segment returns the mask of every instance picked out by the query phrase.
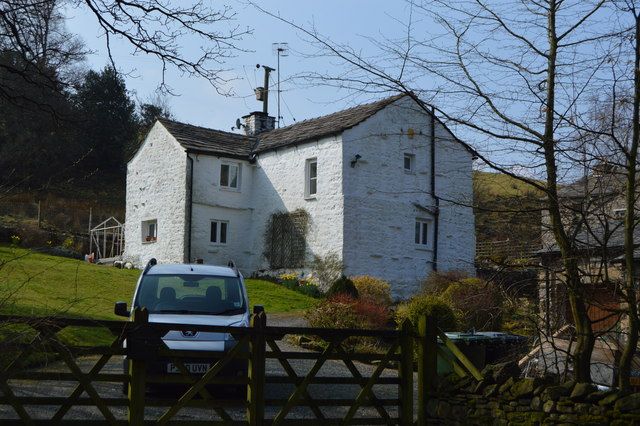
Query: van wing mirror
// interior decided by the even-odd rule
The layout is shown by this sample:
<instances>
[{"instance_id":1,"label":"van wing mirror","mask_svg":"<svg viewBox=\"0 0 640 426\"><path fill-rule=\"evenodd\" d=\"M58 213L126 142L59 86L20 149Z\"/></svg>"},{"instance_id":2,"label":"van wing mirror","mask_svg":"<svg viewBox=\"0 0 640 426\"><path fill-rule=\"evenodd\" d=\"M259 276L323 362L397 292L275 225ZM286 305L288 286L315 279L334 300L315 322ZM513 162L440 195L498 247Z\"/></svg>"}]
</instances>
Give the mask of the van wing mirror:
<instances>
[{"instance_id":1,"label":"van wing mirror","mask_svg":"<svg viewBox=\"0 0 640 426\"><path fill-rule=\"evenodd\" d=\"M115 315L119 316L126 317L128 318L130 315L130 311L127 310L127 303L125 302L120 301L115 303L114 307L114 311Z\"/></svg>"}]
</instances>

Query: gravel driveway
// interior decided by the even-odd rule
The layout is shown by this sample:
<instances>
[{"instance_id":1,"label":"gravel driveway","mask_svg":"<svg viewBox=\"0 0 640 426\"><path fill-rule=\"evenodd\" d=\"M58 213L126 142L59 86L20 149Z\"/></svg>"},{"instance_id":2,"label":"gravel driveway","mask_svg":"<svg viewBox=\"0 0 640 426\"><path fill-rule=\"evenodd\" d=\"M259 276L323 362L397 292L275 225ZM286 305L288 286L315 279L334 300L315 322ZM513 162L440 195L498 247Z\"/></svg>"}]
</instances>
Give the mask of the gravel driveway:
<instances>
[{"instance_id":1,"label":"gravel driveway","mask_svg":"<svg viewBox=\"0 0 640 426\"><path fill-rule=\"evenodd\" d=\"M12 380L9 382L17 396L63 397L71 394L78 382L67 382ZM359 385L331 385L313 384L308 387L311 398L332 399L343 399L355 398L361 389ZM316 376L329 377L351 377L351 373L342 361L328 360ZM184 420L190 419L205 420L220 419L211 409L184 408L173 418ZM268 399L287 399L295 389L291 384L272 384L266 384L265 394ZM93 386L101 397L114 398L122 398L121 385L116 383L102 382L92 382ZM96 407L73 407L64 419L100 419L104 418ZM289 315L270 315L268 321L268 325L281 326L306 326L303 319ZM398 398L398 385L375 385L374 390L376 397L384 399ZM26 409L33 418L49 419L58 407L37 407L31 406ZM297 375L304 377L314 364L316 360L289 360ZM278 360L268 359L266 363L267 376L287 376ZM244 420L246 409L238 404L228 404L224 409L235 420ZM327 417L333 418L343 416L350 407L321 407L323 414ZM121 373L122 365L119 357L114 356L108 364L102 369L102 373ZM302 407L293 409L286 418L316 418L310 409ZM0 405L0 424L5 419L17 419L17 415L9 405ZM354 362L359 372L365 377L370 376L376 367L358 362ZM78 362L83 371L88 371L97 360L96 356L82 358ZM166 411L166 407L147 407L146 418L156 418ZM306 350L282 340L277 343L282 351L292 351L305 352ZM378 413L372 406L359 410L357 416L375 417ZM109 407L117 419L126 419L126 409L118 407ZM279 407L270 406L266 408L265 417L272 418L279 411ZM61 361L46 367L47 372L57 369L68 371ZM383 372L381 377L397 377L397 371L388 369ZM397 409L393 407L386 407L391 417L397 417ZM148 393L147 399L158 399L167 395ZM414 400L418 390L414 389ZM414 384L418 382L414 376ZM4 394L0 387L0 395ZM218 396L227 399L225 395ZM179 395L175 392L172 397Z\"/></svg>"}]
</instances>

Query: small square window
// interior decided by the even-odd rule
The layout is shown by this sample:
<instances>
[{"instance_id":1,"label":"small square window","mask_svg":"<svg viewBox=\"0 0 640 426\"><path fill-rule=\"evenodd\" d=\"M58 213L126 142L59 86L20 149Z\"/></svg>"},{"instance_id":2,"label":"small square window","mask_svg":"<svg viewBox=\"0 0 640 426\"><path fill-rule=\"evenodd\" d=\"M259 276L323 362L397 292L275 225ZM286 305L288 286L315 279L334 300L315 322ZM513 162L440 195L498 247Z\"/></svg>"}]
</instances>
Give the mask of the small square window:
<instances>
[{"instance_id":1,"label":"small square window","mask_svg":"<svg viewBox=\"0 0 640 426\"><path fill-rule=\"evenodd\" d=\"M415 225L415 244L422 245L428 245L428 222L423 220L416 220Z\"/></svg>"},{"instance_id":2,"label":"small square window","mask_svg":"<svg viewBox=\"0 0 640 426\"><path fill-rule=\"evenodd\" d=\"M220 171L220 186L223 187L237 189L239 188L239 171L240 167L238 163L222 163Z\"/></svg>"},{"instance_id":3,"label":"small square window","mask_svg":"<svg viewBox=\"0 0 640 426\"><path fill-rule=\"evenodd\" d=\"M308 198L314 197L317 193L317 159L314 158L306 160L305 175L305 197Z\"/></svg>"},{"instance_id":4,"label":"small square window","mask_svg":"<svg viewBox=\"0 0 640 426\"><path fill-rule=\"evenodd\" d=\"M410 154L404 154L404 170L407 172L412 172L414 167L414 159L415 159L414 155Z\"/></svg>"},{"instance_id":5,"label":"small square window","mask_svg":"<svg viewBox=\"0 0 640 426\"><path fill-rule=\"evenodd\" d=\"M626 213L626 209L622 208L623 209L613 209L613 215L614 219L620 220L624 220L625 218Z\"/></svg>"},{"instance_id":6,"label":"small square window","mask_svg":"<svg viewBox=\"0 0 640 426\"><path fill-rule=\"evenodd\" d=\"M153 242L157 241L157 219L142 221L142 242Z\"/></svg>"},{"instance_id":7,"label":"small square window","mask_svg":"<svg viewBox=\"0 0 640 426\"><path fill-rule=\"evenodd\" d=\"M211 221L210 236L210 242L214 243L223 244L227 244L228 222L224 221L213 220Z\"/></svg>"}]
</instances>

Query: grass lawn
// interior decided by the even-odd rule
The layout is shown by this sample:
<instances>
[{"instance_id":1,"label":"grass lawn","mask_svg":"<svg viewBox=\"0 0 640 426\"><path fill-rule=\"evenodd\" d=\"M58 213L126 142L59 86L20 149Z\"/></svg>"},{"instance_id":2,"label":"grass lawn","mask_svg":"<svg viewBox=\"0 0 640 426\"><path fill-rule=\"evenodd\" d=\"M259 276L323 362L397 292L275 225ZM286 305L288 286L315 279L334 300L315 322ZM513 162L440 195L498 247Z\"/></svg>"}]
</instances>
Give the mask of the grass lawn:
<instances>
[{"instance_id":1,"label":"grass lawn","mask_svg":"<svg viewBox=\"0 0 640 426\"><path fill-rule=\"evenodd\" d=\"M51 315L81 317L100 319L119 319L113 313L113 306L115 301L125 301L130 304L137 279L140 275L140 270L128 270L96 265L66 258L33 253L28 250L6 246L0 246L0 312L23 315ZM277 313L303 311L316 303L315 299L287 289L271 282L253 279L246 279L247 291L252 305L263 305L267 313Z\"/></svg>"},{"instance_id":2,"label":"grass lawn","mask_svg":"<svg viewBox=\"0 0 640 426\"><path fill-rule=\"evenodd\" d=\"M130 304L137 279L140 275L140 270L127 270L104 266L100 266L66 258L39 254L23 249L0 244L0 314L79 317L97 319L122 319L113 314L114 301L125 301ZM301 312L315 304L316 300L273 283L261 280L247 279L246 283L251 305L264 305L266 313ZM108 331L100 332L95 329L78 329L62 331L65 341L75 344L106 344L110 338ZM7 337L7 331L0 330L0 340Z\"/></svg>"}]
</instances>

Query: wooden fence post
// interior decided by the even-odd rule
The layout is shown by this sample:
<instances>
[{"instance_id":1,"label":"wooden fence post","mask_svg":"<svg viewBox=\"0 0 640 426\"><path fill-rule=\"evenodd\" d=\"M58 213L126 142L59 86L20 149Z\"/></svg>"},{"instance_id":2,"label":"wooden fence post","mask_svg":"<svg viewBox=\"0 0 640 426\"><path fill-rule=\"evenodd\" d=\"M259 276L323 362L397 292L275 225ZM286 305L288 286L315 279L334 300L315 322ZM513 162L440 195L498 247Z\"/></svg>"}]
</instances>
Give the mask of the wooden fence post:
<instances>
[{"instance_id":1,"label":"wooden fence post","mask_svg":"<svg viewBox=\"0 0 640 426\"><path fill-rule=\"evenodd\" d=\"M38 229L42 228L41 227L42 222L41 207L41 202L42 201L38 200L37 220Z\"/></svg>"},{"instance_id":2,"label":"wooden fence post","mask_svg":"<svg viewBox=\"0 0 640 426\"><path fill-rule=\"evenodd\" d=\"M427 422L427 416L426 407L429 396L435 393L437 381L437 318L425 315L419 318L418 331L418 425L425 425Z\"/></svg>"},{"instance_id":3,"label":"wooden fence post","mask_svg":"<svg viewBox=\"0 0 640 426\"><path fill-rule=\"evenodd\" d=\"M407 426L413 425L413 403L413 365L414 347L413 343L414 337L414 328L410 320L406 319L401 325L400 334L400 358L399 375L401 383L400 386L400 425Z\"/></svg>"},{"instance_id":4,"label":"wooden fence post","mask_svg":"<svg viewBox=\"0 0 640 426\"><path fill-rule=\"evenodd\" d=\"M146 361L138 359L128 359L128 366L129 377L128 398L129 402L128 419L129 425L141 425L144 423L146 376ZM137 325L146 325L148 322L148 313L147 309L141 309L136 308L133 312L133 322Z\"/></svg>"},{"instance_id":5,"label":"wooden fence post","mask_svg":"<svg viewBox=\"0 0 640 426\"><path fill-rule=\"evenodd\" d=\"M265 338L264 329L266 326L266 315L263 311L253 315L251 321L251 326L253 333L250 340L248 373L249 383L247 394L248 406L247 418L249 425L254 426L263 425L265 408L264 398L265 376Z\"/></svg>"}]
</instances>

